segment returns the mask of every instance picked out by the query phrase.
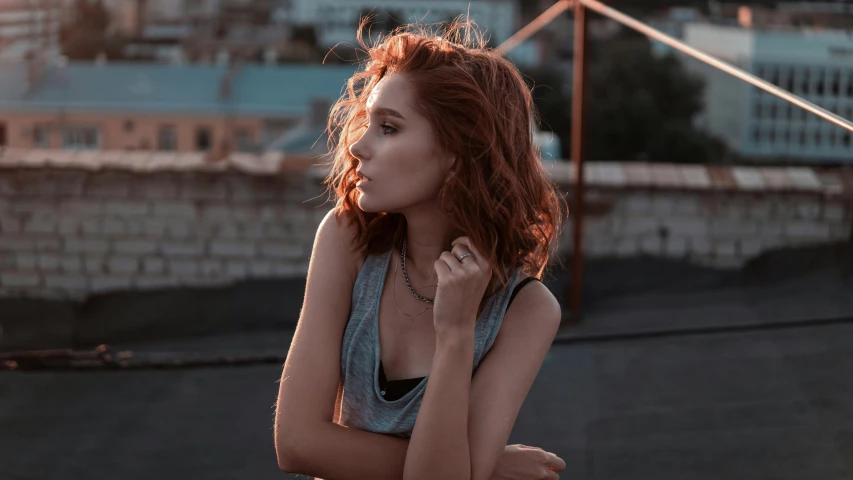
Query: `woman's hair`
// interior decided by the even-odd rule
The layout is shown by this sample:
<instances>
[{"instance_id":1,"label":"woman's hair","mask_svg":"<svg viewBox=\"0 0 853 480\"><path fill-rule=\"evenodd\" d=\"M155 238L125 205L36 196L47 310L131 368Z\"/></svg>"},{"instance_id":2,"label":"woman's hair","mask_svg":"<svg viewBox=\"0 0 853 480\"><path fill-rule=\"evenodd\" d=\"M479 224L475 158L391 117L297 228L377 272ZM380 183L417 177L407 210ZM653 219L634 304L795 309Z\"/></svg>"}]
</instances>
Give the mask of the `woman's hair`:
<instances>
[{"instance_id":1,"label":"woman's hair","mask_svg":"<svg viewBox=\"0 0 853 480\"><path fill-rule=\"evenodd\" d=\"M558 239L567 210L565 201L541 164L539 153L533 142L533 127L538 118L530 91L516 67L499 53L486 47L486 42L471 21L454 20L437 35L422 25L404 25L368 46L363 40L366 18L359 25L357 38L366 55L361 68L348 80L345 93L332 107L328 125L332 168L324 182L336 194L335 214L358 224L353 249L367 255L386 252L394 246L401 246L407 220L402 214L363 211L357 206L356 171L359 162L351 154L349 148L363 133L367 125L366 101L372 90L384 76L394 73L405 73L413 91L416 110L428 120L443 151L455 157L440 195L440 202L456 232L467 236L494 268L495 278L483 298L504 287L517 267L540 280ZM445 239L448 245L456 237Z\"/></svg>"}]
</instances>

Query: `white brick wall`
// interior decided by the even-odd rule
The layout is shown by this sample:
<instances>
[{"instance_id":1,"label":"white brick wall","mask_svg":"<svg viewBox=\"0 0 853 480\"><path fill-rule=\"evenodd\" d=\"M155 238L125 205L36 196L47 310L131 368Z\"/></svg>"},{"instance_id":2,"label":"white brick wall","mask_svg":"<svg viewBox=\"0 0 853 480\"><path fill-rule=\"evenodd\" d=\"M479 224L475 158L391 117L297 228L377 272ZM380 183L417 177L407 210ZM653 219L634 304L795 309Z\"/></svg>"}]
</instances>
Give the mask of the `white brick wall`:
<instances>
[{"instance_id":1,"label":"white brick wall","mask_svg":"<svg viewBox=\"0 0 853 480\"><path fill-rule=\"evenodd\" d=\"M257 178L233 172L207 173L161 173L143 174L49 170L4 170L0 174L0 296L80 298L93 293L133 288L144 289L167 288L186 285L216 285L250 277L289 277L305 275L313 238L320 220L331 206L327 204L319 208L310 201L324 191L318 178Z\"/></svg>"},{"instance_id":2,"label":"white brick wall","mask_svg":"<svg viewBox=\"0 0 853 480\"><path fill-rule=\"evenodd\" d=\"M126 289L152 289L223 284L246 278L305 276L316 229L331 205L323 202L322 176L257 177L231 172L184 173L166 172L144 174L3 168L0 172L0 296L65 297L80 298L93 293ZM608 213L587 216L584 234L584 254L590 257L653 255L720 267L736 267L764 251L780 247L846 240L850 238L853 209L841 199L807 191L815 179L797 170L791 174L805 189L797 192L755 192L759 179L753 170L737 170L733 177L748 187L739 192L712 189L705 170L682 166L688 188L637 186L637 174L646 170L632 168L624 179L588 189L589 196ZM560 239L560 252L570 252L573 232L569 222Z\"/></svg>"},{"instance_id":3,"label":"white brick wall","mask_svg":"<svg viewBox=\"0 0 853 480\"><path fill-rule=\"evenodd\" d=\"M609 213L603 216L587 216L584 227L584 254L589 257L621 257L639 255L661 256L677 259L686 258L703 265L728 268L741 266L750 258L768 250L788 246L797 246L850 240L853 221L853 208L842 199L825 199L816 194L766 193L697 192L691 193L656 190L604 197L591 191L590 196L600 202L602 198L609 198L612 203ZM571 252L571 227L568 223L560 241L560 252ZM749 182L753 178L749 170L741 180Z\"/></svg>"}]
</instances>

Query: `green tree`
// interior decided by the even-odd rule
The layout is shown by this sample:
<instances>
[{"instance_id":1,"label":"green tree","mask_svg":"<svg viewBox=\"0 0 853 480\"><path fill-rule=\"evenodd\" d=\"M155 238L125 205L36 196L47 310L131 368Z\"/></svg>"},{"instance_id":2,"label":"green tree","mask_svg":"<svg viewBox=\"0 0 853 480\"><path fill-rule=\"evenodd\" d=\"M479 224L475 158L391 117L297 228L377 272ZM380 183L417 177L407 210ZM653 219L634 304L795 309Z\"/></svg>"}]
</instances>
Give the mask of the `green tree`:
<instances>
[{"instance_id":1,"label":"green tree","mask_svg":"<svg viewBox=\"0 0 853 480\"><path fill-rule=\"evenodd\" d=\"M597 45L593 48L588 80L588 153L590 159L611 159L620 160L645 159L668 162L714 162L720 159L724 151L722 142L692 127L694 117L702 112L704 84L701 78L686 72L678 58L671 54L661 57L652 54L650 42L645 36L627 33Z\"/></svg>"},{"instance_id":2,"label":"green tree","mask_svg":"<svg viewBox=\"0 0 853 480\"><path fill-rule=\"evenodd\" d=\"M666 162L720 162L725 152L724 144L718 139L694 128L692 119L703 110L703 80L685 71L678 58L672 55L659 57L652 54L649 42L643 37L626 33L614 39L591 46L587 88L587 158L597 160L646 160ZM563 78L554 70L541 69L527 71L532 83L554 87L550 89L535 87L533 95L541 116L543 129L552 130L561 138L564 158L570 158L571 146L571 98L562 89L570 79Z\"/></svg>"},{"instance_id":3,"label":"green tree","mask_svg":"<svg viewBox=\"0 0 853 480\"><path fill-rule=\"evenodd\" d=\"M314 25L299 25L292 28L290 39L292 43L302 43L316 48L318 44L316 30Z\"/></svg>"},{"instance_id":4,"label":"green tree","mask_svg":"<svg viewBox=\"0 0 853 480\"><path fill-rule=\"evenodd\" d=\"M90 60L95 58L98 54L103 52L110 58L122 58L124 41L118 37L110 35L108 31L111 21L110 13L100 0L75 0L72 12L71 22L64 27L62 33L62 48L64 55L74 60Z\"/></svg>"},{"instance_id":5,"label":"green tree","mask_svg":"<svg viewBox=\"0 0 853 480\"><path fill-rule=\"evenodd\" d=\"M551 67L537 67L539 68L520 69L531 91L539 115L540 129L554 132L559 137L561 145L561 156L566 159L570 158L571 118L571 98L563 92L563 86L567 80L555 69Z\"/></svg>"}]
</instances>

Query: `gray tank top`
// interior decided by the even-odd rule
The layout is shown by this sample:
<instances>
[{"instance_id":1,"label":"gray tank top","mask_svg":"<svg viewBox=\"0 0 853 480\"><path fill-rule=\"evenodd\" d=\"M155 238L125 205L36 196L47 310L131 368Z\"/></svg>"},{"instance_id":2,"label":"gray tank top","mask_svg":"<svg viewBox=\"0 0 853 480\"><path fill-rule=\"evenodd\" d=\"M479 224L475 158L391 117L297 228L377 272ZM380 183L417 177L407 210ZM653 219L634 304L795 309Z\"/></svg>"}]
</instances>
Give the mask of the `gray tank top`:
<instances>
[{"instance_id":1,"label":"gray tank top","mask_svg":"<svg viewBox=\"0 0 853 480\"><path fill-rule=\"evenodd\" d=\"M341 384L339 389L335 419L338 424L366 431L410 438L429 377L425 377L416 387L397 400L387 400L381 395L379 385L379 371L380 357L378 319L379 304L393 248L386 253L368 256L357 276L353 289L351 313L343 336L341 355ZM521 273L521 268L517 268L506 286L490 298L476 324L472 376L492 346L498 333L514 287Z\"/></svg>"}]
</instances>

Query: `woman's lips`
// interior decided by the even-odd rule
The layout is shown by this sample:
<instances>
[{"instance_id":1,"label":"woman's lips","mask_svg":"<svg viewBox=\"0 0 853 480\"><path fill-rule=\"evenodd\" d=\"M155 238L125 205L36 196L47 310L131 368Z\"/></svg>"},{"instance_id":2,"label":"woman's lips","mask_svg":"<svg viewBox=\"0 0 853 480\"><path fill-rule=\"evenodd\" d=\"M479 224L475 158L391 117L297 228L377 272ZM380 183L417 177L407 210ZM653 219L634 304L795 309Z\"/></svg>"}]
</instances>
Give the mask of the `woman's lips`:
<instances>
[{"instance_id":1,"label":"woman's lips","mask_svg":"<svg viewBox=\"0 0 853 480\"><path fill-rule=\"evenodd\" d=\"M370 181L371 180L366 177L361 177L357 183L356 182L356 186L357 188L362 186L370 182Z\"/></svg>"}]
</instances>

